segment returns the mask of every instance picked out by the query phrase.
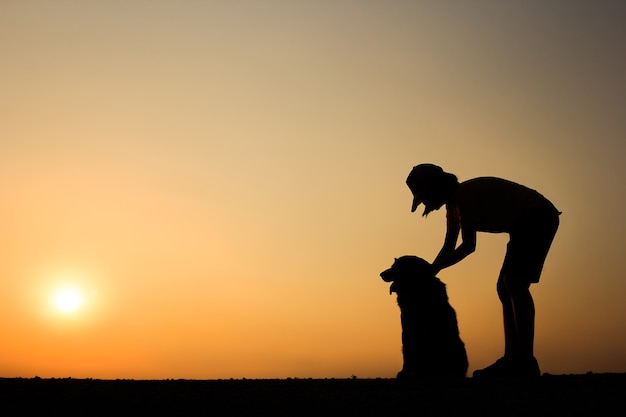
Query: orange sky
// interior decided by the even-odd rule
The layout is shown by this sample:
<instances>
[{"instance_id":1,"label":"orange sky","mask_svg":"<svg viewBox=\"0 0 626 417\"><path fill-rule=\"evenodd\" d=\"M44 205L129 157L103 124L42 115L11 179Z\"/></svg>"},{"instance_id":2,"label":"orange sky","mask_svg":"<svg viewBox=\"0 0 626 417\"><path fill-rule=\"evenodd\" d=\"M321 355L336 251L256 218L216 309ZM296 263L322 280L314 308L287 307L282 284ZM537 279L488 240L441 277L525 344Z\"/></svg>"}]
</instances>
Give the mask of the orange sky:
<instances>
[{"instance_id":1,"label":"orange sky","mask_svg":"<svg viewBox=\"0 0 626 417\"><path fill-rule=\"evenodd\" d=\"M393 377L401 365L399 310L378 274L398 256L412 253L432 261L444 239L444 213L434 212L426 219L410 213L411 195L403 182L413 164L435 162L463 180L487 174L517 181L546 194L564 214L540 284L532 287L537 309L536 355L544 373L626 372L626 267L623 262L626 105L625 6L622 2L360 1L134 1L119 2L43 1L4 1L0 6L0 254L0 338L0 377L184 378ZM481 234L476 253L442 273L468 352L471 372L499 358L503 348L500 306L494 289L507 236ZM56 289L70 286L81 292L83 301L74 312L60 312L53 304Z\"/></svg>"}]
</instances>

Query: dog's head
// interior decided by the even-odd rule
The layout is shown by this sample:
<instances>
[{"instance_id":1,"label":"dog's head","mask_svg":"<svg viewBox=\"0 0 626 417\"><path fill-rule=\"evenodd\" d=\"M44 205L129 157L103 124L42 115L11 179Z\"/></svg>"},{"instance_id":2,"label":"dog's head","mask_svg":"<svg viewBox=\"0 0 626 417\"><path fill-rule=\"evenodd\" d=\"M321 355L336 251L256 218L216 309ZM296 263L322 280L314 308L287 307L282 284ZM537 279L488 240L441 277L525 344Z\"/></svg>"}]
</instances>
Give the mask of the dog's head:
<instances>
[{"instance_id":1,"label":"dog's head","mask_svg":"<svg viewBox=\"0 0 626 417\"><path fill-rule=\"evenodd\" d=\"M405 288L414 288L421 282L437 280L433 273L431 264L419 257L410 255L406 255L396 259L390 268L380 273L381 278L386 282L392 282L389 293L401 291Z\"/></svg>"}]
</instances>

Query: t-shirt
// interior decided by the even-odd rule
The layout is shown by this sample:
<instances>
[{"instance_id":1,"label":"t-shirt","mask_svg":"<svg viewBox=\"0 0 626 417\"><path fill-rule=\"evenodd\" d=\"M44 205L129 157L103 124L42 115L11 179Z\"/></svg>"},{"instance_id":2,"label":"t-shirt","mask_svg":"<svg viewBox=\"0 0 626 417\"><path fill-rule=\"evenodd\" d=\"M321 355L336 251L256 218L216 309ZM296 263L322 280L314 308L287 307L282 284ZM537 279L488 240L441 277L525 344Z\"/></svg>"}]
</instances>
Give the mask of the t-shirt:
<instances>
[{"instance_id":1,"label":"t-shirt","mask_svg":"<svg viewBox=\"0 0 626 417\"><path fill-rule=\"evenodd\" d=\"M536 191L511 181L493 177L480 177L460 183L456 193L448 208L448 215L452 217L453 221L458 219L463 229L497 233L502 232L511 232L517 226L524 215L546 203L546 198Z\"/></svg>"}]
</instances>

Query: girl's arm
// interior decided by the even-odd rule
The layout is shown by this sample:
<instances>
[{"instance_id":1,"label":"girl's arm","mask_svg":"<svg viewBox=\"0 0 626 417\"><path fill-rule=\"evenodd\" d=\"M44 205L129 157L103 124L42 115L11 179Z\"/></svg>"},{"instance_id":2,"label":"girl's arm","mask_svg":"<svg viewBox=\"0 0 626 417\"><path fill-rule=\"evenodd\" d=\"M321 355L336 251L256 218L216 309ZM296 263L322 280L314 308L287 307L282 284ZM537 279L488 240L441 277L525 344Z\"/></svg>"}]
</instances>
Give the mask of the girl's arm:
<instances>
[{"instance_id":1,"label":"girl's arm","mask_svg":"<svg viewBox=\"0 0 626 417\"><path fill-rule=\"evenodd\" d=\"M476 232L467 233L463 230L462 237L462 242L460 246L452 251L447 253L442 250L432 264L435 274L439 272L440 270L453 265L457 263L475 251L476 243Z\"/></svg>"},{"instance_id":2,"label":"girl's arm","mask_svg":"<svg viewBox=\"0 0 626 417\"><path fill-rule=\"evenodd\" d=\"M476 243L476 229L464 227L461 231L460 219L458 213L454 207L447 207L447 229L444 244L442 248L432 264L433 271L436 275L440 270L453 265L457 263L475 251ZM461 232L462 239L462 243L456 248L459 232Z\"/></svg>"}]
</instances>

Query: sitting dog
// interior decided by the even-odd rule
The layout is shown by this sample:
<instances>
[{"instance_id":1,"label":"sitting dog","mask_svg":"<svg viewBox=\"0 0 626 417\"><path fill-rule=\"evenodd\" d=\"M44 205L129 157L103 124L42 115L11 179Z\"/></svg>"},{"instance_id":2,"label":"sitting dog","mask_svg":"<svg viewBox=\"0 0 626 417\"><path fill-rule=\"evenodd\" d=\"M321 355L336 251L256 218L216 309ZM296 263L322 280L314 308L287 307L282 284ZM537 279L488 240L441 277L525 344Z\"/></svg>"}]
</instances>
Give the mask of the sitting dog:
<instances>
[{"instance_id":1,"label":"sitting dog","mask_svg":"<svg viewBox=\"0 0 626 417\"><path fill-rule=\"evenodd\" d=\"M401 314L403 368L396 376L403 380L425 377L465 377L468 369L468 360L464 344L459 335L458 325L455 311L449 303L445 285L431 271L431 265L426 261L416 256L403 256L396 259L392 266L379 275L386 282L391 282L390 293L396 292Z\"/></svg>"}]
</instances>

